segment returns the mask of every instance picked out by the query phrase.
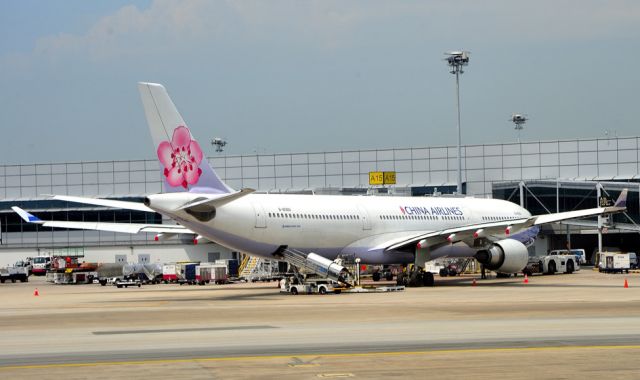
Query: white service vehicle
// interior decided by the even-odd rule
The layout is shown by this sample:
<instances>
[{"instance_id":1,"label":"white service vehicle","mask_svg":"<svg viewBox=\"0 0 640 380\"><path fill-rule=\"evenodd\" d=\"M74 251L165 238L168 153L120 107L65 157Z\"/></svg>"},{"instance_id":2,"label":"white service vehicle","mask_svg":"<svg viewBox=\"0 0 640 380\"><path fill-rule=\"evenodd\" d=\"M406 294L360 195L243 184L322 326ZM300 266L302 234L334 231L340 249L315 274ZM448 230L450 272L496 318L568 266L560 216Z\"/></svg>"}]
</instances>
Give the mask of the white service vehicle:
<instances>
[{"instance_id":1,"label":"white service vehicle","mask_svg":"<svg viewBox=\"0 0 640 380\"><path fill-rule=\"evenodd\" d=\"M32 259L32 274L37 275L45 275L47 271L51 268L52 261L52 257L48 256L37 256Z\"/></svg>"},{"instance_id":2,"label":"white service vehicle","mask_svg":"<svg viewBox=\"0 0 640 380\"><path fill-rule=\"evenodd\" d=\"M289 293L293 295L304 294L326 294L331 293L340 294L342 289L337 282L327 279L312 279L300 281L295 277L281 279L280 286L282 293Z\"/></svg>"},{"instance_id":3,"label":"white service vehicle","mask_svg":"<svg viewBox=\"0 0 640 380\"><path fill-rule=\"evenodd\" d=\"M119 277L108 278L100 279L99 282L103 287L109 284L117 287L118 288L127 288L130 286L141 287L142 282L138 279L130 279Z\"/></svg>"},{"instance_id":4,"label":"white service vehicle","mask_svg":"<svg viewBox=\"0 0 640 380\"><path fill-rule=\"evenodd\" d=\"M572 255L576 256L576 260L580 265L585 264L586 264L586 253L584 249L573 249L569 250L564 249L560 250L553 250L549 252L549 255Z\"/></svg>"},{"instance_id":5,"label":"white service vehicle","mask_svg":"<svg viewBox=\"0 0 640 380\"><path fill-rule=\"evenodd\" d=\"M638 269L640 263L637 254L634 252L628 252L630 263L630 268L633 269Z\"/></svg>"},{"instance_id":6,"label":"white service vehicle","mask_svg":"<svg viewBox=\"0 0 640 380\"><path fill-rule=\"evenodd\" d=\"M629 253L613 252L603 252L598 254L598 266L599 272L610 273L621 273L625 272L628 273L631 266L630 257Z\"/></svg>"},{"instance_id":7,"label":"white service vehicle","mask_svg":"<svg viewBox=\"0 0 640 380\"><path fill-rule=\"evenodd\" d=\"M25 260L23 260L17 261L14 265L14 267L19 268L26 268L28 275L31 275L32 273L33 266L29 258Z\"/></svg>"},{"instance_id":8,"label":"white service vehicle","mask_svg":"<svg viewBox=\"0 0 640 380\"><path fill-rule=\"evenodd\" d=\"M586 264L587 262L586 255L586 251L583 249L571 249L570 252L578 257L579 260L578 260L581 265Z\"/></svg>"},{"instance_id":9,"label":"white service vehicle","mask_svg":"<svg viewBox=\"0 0 640 380\"><path fill-rule=\"evenodd\" d=\"M558 252L554 254L552 250L549 255L545 256L542 261L543 263L543 273L550 274L555 274L556 272L563 273L571 274L575 271L580 270L580 262L578 257L566 251Z\"/></svg>"},{"instance_id":10,"label":"white service vehicle","mask_svg":"<svg viewBox=\"0 0 640 380\"><path fill-rule=\"evenodd\" d=\"M26 267L20 267L12 266L14 267L0 268L0 283L4 283L7 281L11 281L13 284L17 281L24 282L28 282L29 272Z\"/></svg>"},{"instance_id":11,"label":"white service vehicle","mask_svg":"<svg viewBox=\"0 0 640 380\"><path fill-rule=\"evenodd\" d=\"M523 273L529 275L536 273L548 274L563 273L570 274L580 269L580 265L579 258L565 250L561 251L551 251L549 255L544 256L530 257L526 267L523 269Z\"/></svg>"}]
</instances>

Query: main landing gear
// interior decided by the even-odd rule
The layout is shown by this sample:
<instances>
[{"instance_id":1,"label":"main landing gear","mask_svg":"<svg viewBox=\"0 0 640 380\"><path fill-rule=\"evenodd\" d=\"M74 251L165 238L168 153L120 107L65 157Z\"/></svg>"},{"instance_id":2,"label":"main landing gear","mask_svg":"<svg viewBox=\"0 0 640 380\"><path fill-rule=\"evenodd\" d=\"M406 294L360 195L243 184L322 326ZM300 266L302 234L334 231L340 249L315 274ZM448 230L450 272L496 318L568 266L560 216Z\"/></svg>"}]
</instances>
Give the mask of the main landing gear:
<instances>
[{"instance_id":1,"label":"main landing gear","mask_svg":"<svg viewBox=\"0 0 640 380\"><path fill-rule=\"evenodd\" d=\"M433 273L425 271L422 268L415 265L411 265L408 267L404 268L402 272L398 274L397 279L397 285L402 285L408 287L418 287L427 286L429 287L434 286L434 278Z\"/></svg>"}]
</instances>

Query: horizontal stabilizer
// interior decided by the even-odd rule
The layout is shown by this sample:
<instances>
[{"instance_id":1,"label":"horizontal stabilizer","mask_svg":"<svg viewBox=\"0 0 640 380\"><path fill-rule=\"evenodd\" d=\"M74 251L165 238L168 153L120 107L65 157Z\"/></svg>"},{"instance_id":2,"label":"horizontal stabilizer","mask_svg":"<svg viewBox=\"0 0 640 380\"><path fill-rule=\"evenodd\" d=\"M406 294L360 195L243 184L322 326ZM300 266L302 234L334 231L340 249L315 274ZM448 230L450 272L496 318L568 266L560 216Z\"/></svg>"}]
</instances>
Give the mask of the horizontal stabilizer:
<instances>
[{"instance_id":1,"label":"horizontal stabilizer","mask_svg":"<svg viewBox=\"0 0 640 380\"><path fill-rule=\"evenodd\" d=\"M141 232L173 234L195 234L194 232L180 225L146 224L124 223L88 222L64 221L44 221L16 206L11 207L25 222L39 224L44 227L73 229L92 230L136 234Z\"/></svg>"},{"instance_id":2,"label":"horizontal stabilizer","mask_svg":"<svg viewBox=\"0 0 640 380\"><path fill-rule=\"evenodd\" d=\"M92 222L57 221L47 221L42 224L43 227L90 230L135 234L143 232L150 233L194 234L194 232L182 226L176 225L148 224L120 223Z\"/></svg>"},{"instance_id":3,"label":"horizontal stabilizer","mask_svg":"<svg viewBox=\"0 0 640 380\"><path fill-rule=\"evenodd\" d=\"M71 202L78 203L114 208L131 210L149 212L156 212L143 204L134 202L113 200L96 198L81 197L73 196L57 195L53 195L52 199Z\"/></svg>"},{"instance_id":4,"label":"horizontal stabilizer","mask_svg":"<svg viewBox=\"0 0 640 380\"><path fill-rule=\"evenodd\" d=\"M240 191L236 192L226 195L213 198L207 198L203 200L199 198L182 206L177 210L182 210L197 209L198 211L202 211L205 209L214 209L228 203L245 196L251 193L255 192L255 189L245 188Z\"/></svg>"},{"instance_id":5,"label":"horizontal stabilizer","mask_svg":"<svg viewBox=\"0 0 640 380\"><path fill-rule=\"evenodd\" d=\"M43 224L44 222L40 219L35 216L16 206L13 206L12 209L15 212L26 222L31 223Z\"/></svg>"}]
</instances>

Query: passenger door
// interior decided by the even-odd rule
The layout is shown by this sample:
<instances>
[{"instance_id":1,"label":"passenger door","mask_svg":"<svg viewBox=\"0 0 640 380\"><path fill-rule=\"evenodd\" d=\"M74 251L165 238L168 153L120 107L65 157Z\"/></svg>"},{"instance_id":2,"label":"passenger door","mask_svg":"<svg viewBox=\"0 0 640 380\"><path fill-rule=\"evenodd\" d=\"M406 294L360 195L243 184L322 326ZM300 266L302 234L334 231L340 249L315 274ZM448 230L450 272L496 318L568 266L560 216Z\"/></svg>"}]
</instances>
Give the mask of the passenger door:
<instances>
[{"instance_id":1,"label":"passenger door","mask_svg":"<svg viewBox=\"0 0 640 380\"><path fill-rule=\"evenodd\" d=\"M252 202L253 210L254 208L255 218L255 228L266 228L266 217L262 204L257 202Z\"/></svg>"},{"instance_id":2,"label":"passenger door","mask_svg":"<svg viewBox=\"0 0 640 380\"><path fill-rule=\"evenodd\" d=\"M365 230L371 230L371 224L367 210L361 205L359 204L358 203L357 207L360 218L362 222L362 229Z\"/></svg>"}]
</instances>

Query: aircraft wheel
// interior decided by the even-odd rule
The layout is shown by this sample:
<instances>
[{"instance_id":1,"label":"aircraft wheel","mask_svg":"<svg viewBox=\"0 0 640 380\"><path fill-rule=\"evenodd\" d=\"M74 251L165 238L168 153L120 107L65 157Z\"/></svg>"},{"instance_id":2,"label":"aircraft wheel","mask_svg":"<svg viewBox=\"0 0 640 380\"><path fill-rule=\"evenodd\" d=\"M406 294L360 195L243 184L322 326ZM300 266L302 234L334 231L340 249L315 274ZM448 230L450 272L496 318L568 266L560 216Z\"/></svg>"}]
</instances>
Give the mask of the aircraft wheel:
<instances>
[{"instance_id":1,"label":"aircraft wheel","mask_svg":"<svg viewBox=\"0 0 640 380\"><path fill-rule=\"evenodd\" d=\"M434 286L434 278L433 273L429 272L425 272L422 274L423 286L430 287Z\"/></svg>"},{"instance_id":2,"label":"aircraft wheel","mask_svg":"<svg viewBox=\"0 0 640 380\"><path fill-rule=\"evenodd\" d=\"M575 270L573 261L569 260L567 263L567 269L566 273L570 274L574 272L574 270Z\"/></svg>"},{"instance_id":3,"label":"aircraft wheel","mask_svg":"<svg viewBox=\"0 0 640 380\"><path fill-rule=\"evenodd\" d=\"M422 274L418 271L413 271L410 276L409 282L409 286L416 287L422 286L423 282L423 278Z\"/></svg>"}]
</instances>

